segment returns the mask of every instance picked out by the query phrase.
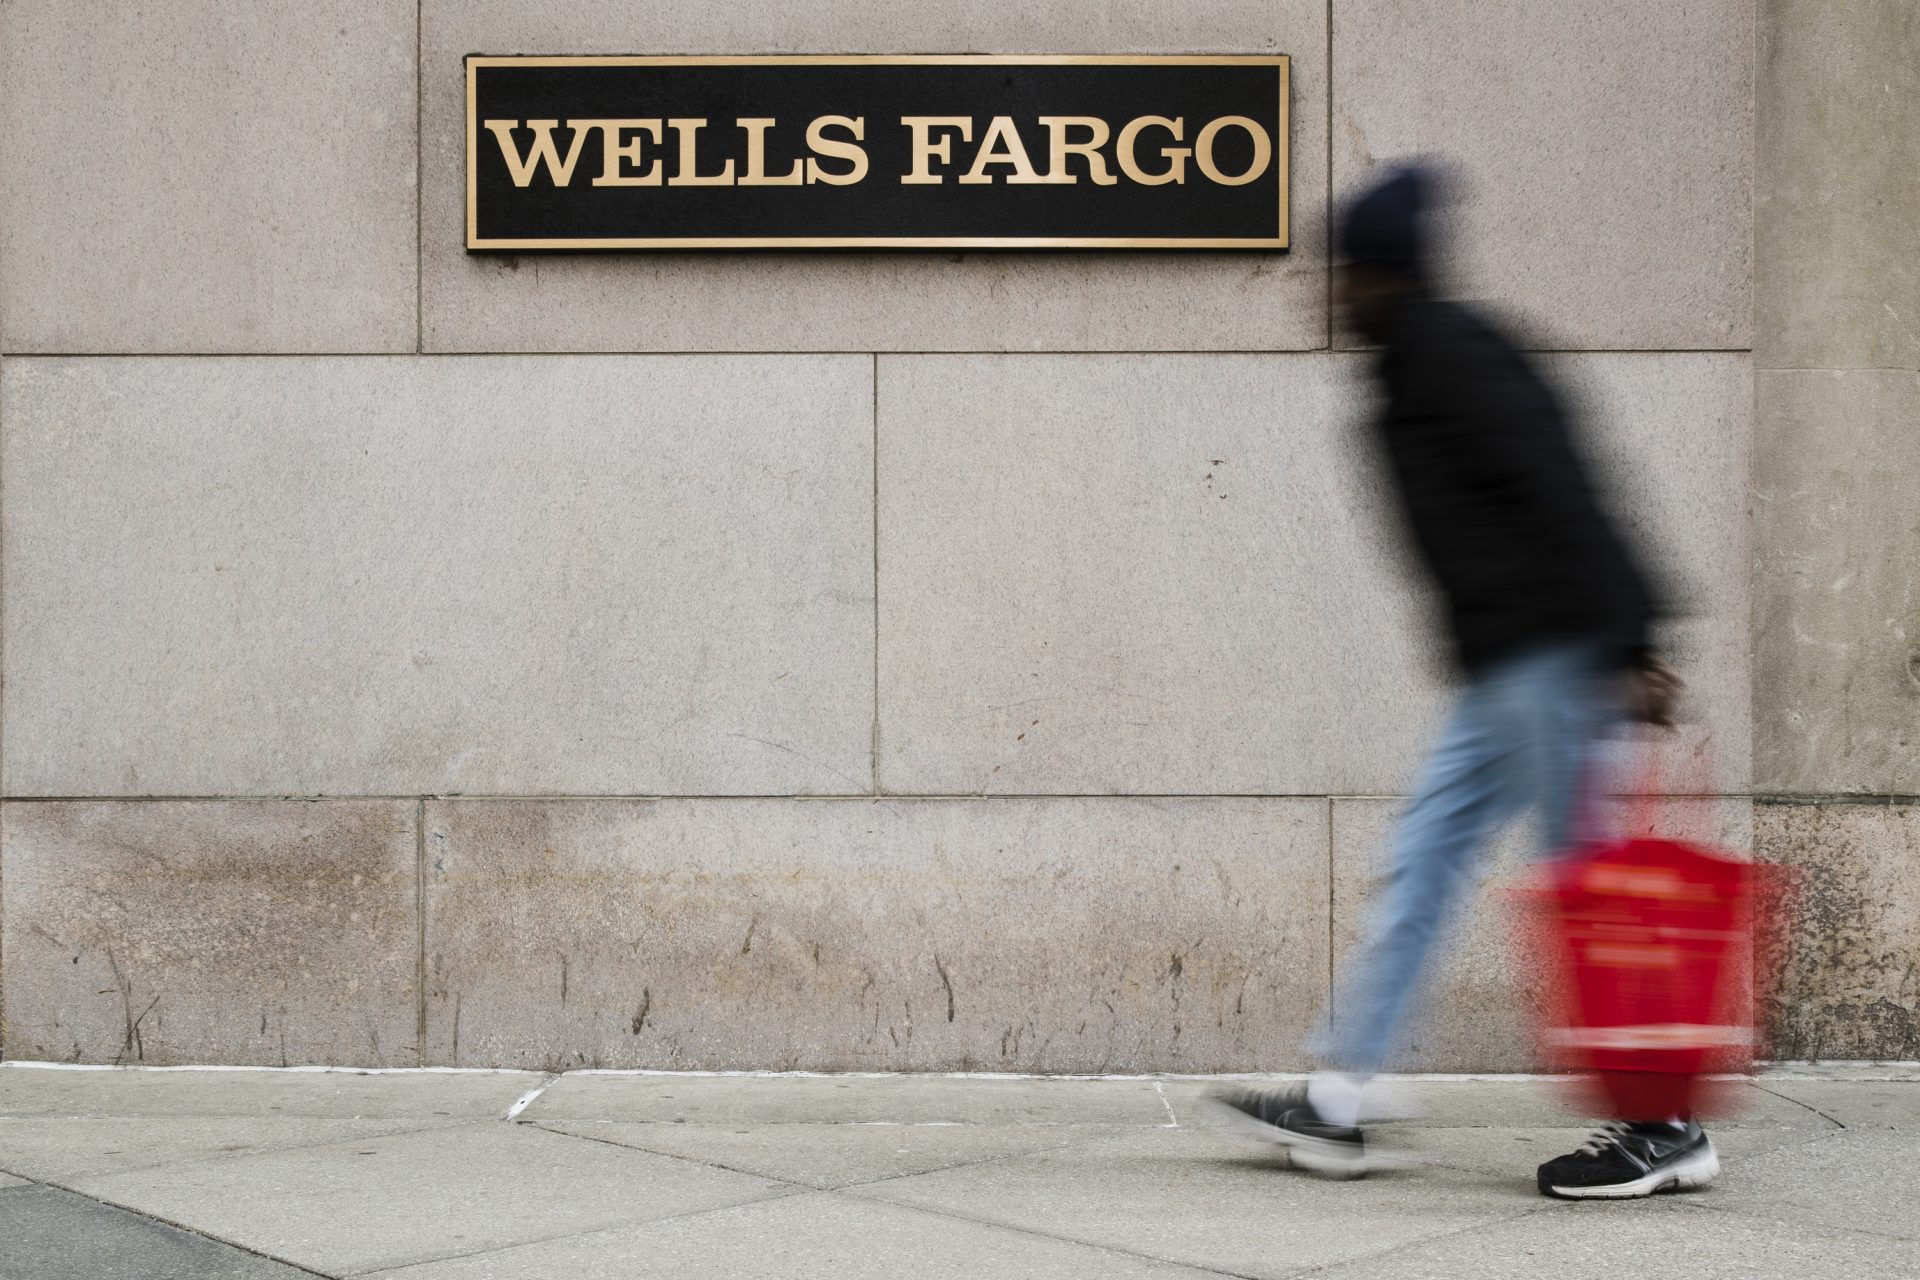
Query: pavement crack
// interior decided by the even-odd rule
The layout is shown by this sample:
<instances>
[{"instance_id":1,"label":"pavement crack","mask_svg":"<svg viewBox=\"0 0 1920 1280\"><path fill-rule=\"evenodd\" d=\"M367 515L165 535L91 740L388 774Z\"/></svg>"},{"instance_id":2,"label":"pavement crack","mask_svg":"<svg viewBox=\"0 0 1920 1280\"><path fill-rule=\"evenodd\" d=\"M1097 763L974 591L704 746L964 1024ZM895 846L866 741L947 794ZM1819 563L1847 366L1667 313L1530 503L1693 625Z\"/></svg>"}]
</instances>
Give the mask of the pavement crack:
<instances>
[{"instance_id":1,"label":"pavement crack","mask_svg":"<svg viewBox=\"0 0 1920 1280\"><path fill-rule=\"evenodd\" d=\"M797 1190L810 1192L827 1190L812 1184L761 1172L741 1168L714 1160L689 1156L681 1153L661 1151L632 1143L552 1127L537 1121L519 1121L518 1123L556 1136L607 1145L624 1150L757 1178Z\"/></svg>"},{"instance_id":2,"label":"pavement crack","mask_svg":"<svg viewBox=\"0 0 1920 1280\"><path fill-rule=\"evenodd\" d=\"M1373 1262L1401 1253L1433 1244L1449 1237L1506 1225L1554 1210L1560 1202L1550 1201L1508 1214L1497 1215L1414 1239L1408 1240L1381 1250L1335 1259L1306 1268L1292 1275L1307 1276L1330 1271L1364 1261Z\"/></svg>"},{"instance_id":3,"label":"pavement crack","mask_svg":"<svg viewBox=\"0 0 1920 1280\"><path fill-rule=\"evenodd\" d=\"M1836 1118L1801 1100L1769 1088L1755 1081L1750 1081L1751 1087L1802 1108L1826 1120L1840 1130L1845 1130L1849 1127Z\"/></svg>"},{"instance_id":4,"label":"pavement crack","mask_svg":"<svg viewBox=\"0 0 1920 1280\"><path fill-rule=\"evenodd\" d=\"M1695 1194L1659 1197L1676 1207L1694 1211L1716 1213L1731 1218L1747 1220L1768 1218L1768 1210L1777 1210L1792 1202L1742 1206L1716 1204ZM1795 1230L1808 1233L1822 1232L1881 1240L1915 1241L1916 1235L1887 1231L1876 1231L1870 1228L1849 1226L1831 1222L1801 1222L1795 1224Z\"/></svg>"},{"instance_id":5,"label":"pavement crack","mask_svg":"<svg viewBox=\"0 0 1920 1280\"><path fill-rule=\"evenodd\" d=\"M1083 1247L1134 1260L1152 1262L1185 1269L1199 1274L1226 1277L1232 1280L1264 1280L1256 1274L1228 1270L1207 1264L1133 1250L1109 1243L1068 1235L1060 1235L994 1218L969 1214L943 1206L908 1203L862 1195L848 1197L901 1209L1003 1230L1034 1238ZM843 1188L825 1194L840 1195L849 1189Z\"/></svg>"},{"instance_id":6,"label":"pavement crack","mask_svg":"<svg viewBox=\"0 0 1920 1280\"><path fill-rule=\"evenodd\" d=\"M1054 1154L1078 1148L1096 1145L1112 1138L1112 1133L1071 1139L1035 1150L1009 1152L941 1165L937 1168L908 1173L894 1174L885 1177L844 1184L829 1189L839 1191L855 1191L957 1170L1011 1161L1044 1154Z\"/></svg>"},{"instance_id":7,"label":"pavement crack","mask_svg":"<svg viewBox=\"0 0 1920 1280\"><path fill-rule=\"evenodd\" d=\"M568 1231L465 1252L435 1255L397 1264L387 1263L361 1271L345 1273L346 1276L386 1276L403 1277L407 1271L417 1267L430 1267L461 1259L506 1254L519 1249L548 1244L562 1240L587 1239L717 1213L750 1205L788 1198L804 1193L829 1194L818 1189L793 1184L793 1188L738 1201L577 1231ZM330 1276L327 1280L341 1280Z\"/></svg>"},{"instance_id":8,"label":"pavement crack","mask_svg":"<svg viewBox=\"0 0 1920 1280\"><path fill-rule=\"evenodd\" d=\"M84 1198L118 1211L290 1268L305 1275L319 1277L323 1280L341 1280L340 1273L323 1272L280 1255L211 1232L193 1225L121 1203L83 1190L57 1183L28 1179L35 1184Z\"/></svg>"}]
</instances>

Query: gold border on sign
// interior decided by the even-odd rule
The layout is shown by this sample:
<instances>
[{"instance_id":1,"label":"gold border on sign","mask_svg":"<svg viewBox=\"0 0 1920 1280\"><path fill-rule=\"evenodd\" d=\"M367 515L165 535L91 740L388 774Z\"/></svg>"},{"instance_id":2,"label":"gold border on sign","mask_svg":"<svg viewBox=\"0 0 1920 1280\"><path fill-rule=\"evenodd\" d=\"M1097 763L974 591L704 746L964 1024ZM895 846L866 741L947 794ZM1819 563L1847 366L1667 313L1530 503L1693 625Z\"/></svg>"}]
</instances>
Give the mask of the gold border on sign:
<instances>
[{"instance_id":1,"label":"gold border on sign","mask_svg":"<svg viewBox=\"0 0 1920 1280\"><path fill-rule=\"evenodd\" d=\"M466 249L471 250L603 249L693 250L730 248L1069 249L1289 249L1290 133L1290 55L669 55L665 56L621 55L530 56L469 54L465 60L467 157L466 162ZM1279 201L1277 233L1274 238L965 237L724 237L549 239L480 239L477 226L477 68L484 66L785 66L790 65L1224 65L1277 67L1279 74L1278 136L1275 141Z\"/></svg>"}]
</instances>

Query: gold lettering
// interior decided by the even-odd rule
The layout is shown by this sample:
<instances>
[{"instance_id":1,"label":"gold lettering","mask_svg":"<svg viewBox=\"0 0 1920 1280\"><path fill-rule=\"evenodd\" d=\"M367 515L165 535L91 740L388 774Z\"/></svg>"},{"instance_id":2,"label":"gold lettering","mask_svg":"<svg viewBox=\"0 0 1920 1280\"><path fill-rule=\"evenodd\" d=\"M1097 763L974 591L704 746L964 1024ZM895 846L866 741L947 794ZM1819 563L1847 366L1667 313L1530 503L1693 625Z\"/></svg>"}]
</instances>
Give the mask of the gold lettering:
<instances>
[{"instance_id":1,"label":"gold lettering","mask_svg":"<svg viewBox=\"0 0 1920 1280\"><path fill-rule=\"evenodd\" d=\"M664 162L656 157L651 167L644 173L632 177L623 172L622 161L637 170L641 163L641 134L649 136L656 146L662 141L662 122L658 119L595 119L569 121L579 134L598 127L603 137L603 172L591 182L595 187L658 186L662 184ZM623 142L622 135L631 131L636 135Z\"/></svg>"},{"instance_id":2,"label":"gold lettering","mask_svg":"<svg viewBox=\"0 0 1920 1280\"><path fill-rule=\"evenodd\" d=\"M1046 182L1045 178L1036 173L1011 116L997 116L992 118L972 167L957 180L963 184L990 184L995 178L984 171L989 164L1009 164L1014 171L1007 178L1008 184L1038 184Z\"/></svg>"},{"instance_id":3,"label":"gold lettering","mask_svg":"<svg viewBox=\"0 0 1920 1280\"><path fill-rule=\"evenodd\" d=\"M534 141L527 156L523 158L511 136L519 122L500 119L483 122L497 139L514 184L522 188L529 186L537 166L544 163L555 186L562 187L569 184L588 131L586 127L574 127L571 144L565 162L560 161L553 139L553 131L559 122L551 119L526 121L526 127L534 131Z\"/></svg>"},{"instance_id":4,"label":"gold lettering","mask_svg":"<svg viewBox=\"0 0 1920 1280\"><path fill-rule=\"evenodd\" d=\"M853 168L843 173L834 173L825 169L818 158L809 158L806 162L807 183L823 182L832 185L851 185L859 182L868 174L869 160L864 148L854 144L864 139L864 117L853 118L835 115L818 117L808 126L807 139L809 148L818 155L850 161ZM826 137L824 130L830 127L844 129L850 132L855 142L849 142Z\"/></svg>"},{"instance_id":5,"label":"gold lettering","mask_svg":"<svg viewBox=\"0 0 1920 1280\"><path fill-rule=\"evenodd\" d=\"M679 134L678 165L676 173L666 181L668 186L735 186L734 162L730 157L718 174L702 175L697 172L697 133L709 122L703 118L676 118L667 120L667 125Z\"/></svg>"},{"instance_id":6,"label":"gold lettering","mask_svg":"<svg viewBox=\"0 0 1920 1280\"><path fill-rule=\"evenodd\" d=\"M738 184L744 186L774 186L801 185L803 181L803 161L796 159L790 172L782 176L769 176L765 170L765 133L777 121L772 118L741 118L736 121L739 126L747 131L747 153L746 172Z\"/></svg>"},{"instance_id":7,"label":"gold lettering","mask_svg":"<svg viewBox=\"0 0 1920 1280\"><path fill-rule=\"evenodd\" d=\"M1160 116L1143 116L1130 121L1121 131L1116 142L1116 157L1121 170L1132 180L1143 185L1164 185L1170 183L1184 184L1186 159L1192 152L1187 148L1162 148L1161 155L1169 161L1168 169L1158 174L1150 174L1141 169L1134 154L1138 135L1147 127L1159 127L1167 130L1175 141L1181 141L1185 118L1168 118Z\"/></svg>"},{"instance_id":8,"label":"gold lettering","mask_svg":"<svg viewBox=\"0 0 1920 1280\"><path fill-rule=\"evenodd\" d=\"M1110 128L1104 120L1096 117L1066 116L1042 116L1038 122L1050 131L1050 155L1049 170L1044 181L1050 184L1065 185L1078 183L1078 175L1068 171L1067 156L1075 154L1085 157L1092 182L1098 185L1114 185L1119 181L1108 170L1105 158L1098 152L1110 138ZM1067 140L1067 129L1076 127L1089 129L1091 136L1084 141L1075 143Z\"/></svg>"},{"instance_id":9,"label":"gold lettering","mask_svg":"<svg viewBox=\"0 0 1920 1280\"><path fill-rule=\"evenodd\" d=\"M1237 186L1253 182L1266 171L1272 156L1272 142L1266 130L1254 120L1241 116L1225 116L1208 123L1196 137L1193 155L1196 163L1206 177L1220 185ZM1240 127L1248 133L1254 144L1253 160L1247 170L1238 176L1227 176L1216 166L1212 152L1215 139L1221 130L1229 126Z\"/></svg>"},{"instance_id":10,"label":"gold lettering","mask_svg":"<svg viewBox=\"0 0 1920 1280\"><path fill-rule=\"evenodd\" d=\"M936 157L944 164L951 164L951 138L944 137L932 142L929 136L933 128L953 128L959 131L961 140L970 142L972 137L971 117L935 116L902 116L902 121L912 132L912 162L910 172L899 180L904 184L942 184L945 176L930 173L929 160Z\"/></svg>"}]
</instances>

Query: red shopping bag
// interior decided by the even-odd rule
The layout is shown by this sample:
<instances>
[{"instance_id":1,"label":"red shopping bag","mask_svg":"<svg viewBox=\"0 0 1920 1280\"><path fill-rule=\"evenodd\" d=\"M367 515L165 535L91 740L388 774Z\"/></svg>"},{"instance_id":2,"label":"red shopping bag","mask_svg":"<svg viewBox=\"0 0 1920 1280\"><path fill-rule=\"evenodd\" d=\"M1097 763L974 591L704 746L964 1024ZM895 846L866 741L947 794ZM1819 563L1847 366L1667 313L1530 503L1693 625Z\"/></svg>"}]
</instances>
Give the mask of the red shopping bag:
<instances>
[{"instance_id":1,"label":"red shopping bag","mask_svg":"<svg viewBox=\"0 0 1920 1280\"><path fill-rule=\"evenodd\" d=\"M1673 840L1633 837L1591 846L1548 867L1547 903L1560 972L1558 1011L1546 1028L1546 1043L1565 1069L1591 1073L1605 1107L1620 1119L1641 1120L1694 1115L1707 1105L1711 1074L1746 1072L1755 1057L1755 910L1762 871L1754 865Z\"/></svg>"}]
</instances>

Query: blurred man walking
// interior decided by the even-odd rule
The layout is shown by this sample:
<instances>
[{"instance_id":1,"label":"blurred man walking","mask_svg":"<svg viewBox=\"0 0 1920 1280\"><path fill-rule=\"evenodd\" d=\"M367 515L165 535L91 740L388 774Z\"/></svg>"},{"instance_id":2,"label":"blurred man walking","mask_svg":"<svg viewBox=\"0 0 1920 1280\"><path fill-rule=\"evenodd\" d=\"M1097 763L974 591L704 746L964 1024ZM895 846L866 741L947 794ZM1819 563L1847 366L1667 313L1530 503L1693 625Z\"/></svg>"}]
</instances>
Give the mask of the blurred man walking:
<instances>
[{"instance_id":1,"label":"blurred man walking","mask_svg":"<svg viewBox=\"0 0 1920 1280\"><path fill-rule=\"evenodd\" d=\"M1562 852L1596 836L1596 748L1611 731L1630 720L1669 723L1679 681L1651 648L1654 596L1596 495L1560 404L1534 365L1481 316L1434 293L1430 267L1431 176L1413 167L1395 173L1349 204L1337 228L1338 294L1346 322L1380 350L1375 370L1385 398L1376 428L1414 543L1445 600L1455 655L1466 681L1394 838L1392 876L1320 1052L1330 1067L1294 1091L1217 1091L1211 1106L1236 1129L1287 1146L1297 1165L1335 1176L1357 1176L1367 1168L1361 1120L1363 1086L1380 1070L1441 931L1498 827L1528 808L1538 808L1546 853ZM1539 1187L1549 1195L1616 1198L1706 1182L1718 1169L1710 1142L1690 1120L1655 1118L1643 1124L1609 1126L1578 1151L1540 1166Z\"/></svg>"}]
</instances>

